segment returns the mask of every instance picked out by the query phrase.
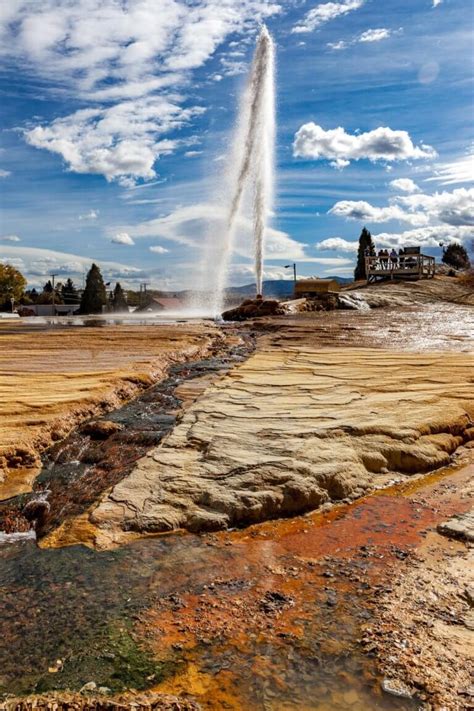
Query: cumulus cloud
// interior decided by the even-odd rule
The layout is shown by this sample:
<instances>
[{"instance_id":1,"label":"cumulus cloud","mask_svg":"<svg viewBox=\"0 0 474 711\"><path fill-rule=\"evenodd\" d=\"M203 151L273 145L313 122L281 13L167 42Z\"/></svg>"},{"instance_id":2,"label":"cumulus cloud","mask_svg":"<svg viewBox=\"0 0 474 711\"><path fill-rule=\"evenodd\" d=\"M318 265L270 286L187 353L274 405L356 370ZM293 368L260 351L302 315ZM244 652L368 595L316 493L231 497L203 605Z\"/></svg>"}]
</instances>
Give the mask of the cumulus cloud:
<instances>
[{"instance_id":1,"label":"cumulus cloud","mask_svg":"<svg viewBox=\"0 0 474 711\"><path fill-rule=\"evenodd\" d=\"M153 245L155 246L150 246L149 249L151 252L161 254L169 253L169 250L159 245Z\"/></svg>"},{"instance_id":2,"label":"cumulus cloud","mask_svg":"<svg viewBox=\"0 0 474 711\"><path fill-rule=\"evenodd\" d=\"M306 33L314 31L318 27L327 22L352 11L360 8L364 4L365 0L346 0L343 2L329 2L317 5L307 13L301 22L292 28L292 33Z\"/></svg>"},{"instance_id":3,"label":"cumulus cloud","mask_svg":"<svg viewBox=\"0 0 474 711\"><path fill-rule=\"evenodd\" d=\"M376 28L372 29L368 29L359 36L357 41L363 43L367 43L378 42L382 40L386 39L390 37L392 33L390 29L384 28Z\"/></svg>"},{"instance_id":4,"label":"cumulus cloud","mask_svg":"<svg viewBox=\"0 0 474 711\"><path fill-rule=\"evenodd\" d=\"M178 87L188 87L191 72L205 63L230 34L247 33L267 18L279 12L280 6L270 0L197 0L190 5L186 0L77 0L71 3L60 0L42 0L41 4L27 0L16 0L0 11L1 55L18 61L24 69L53 85L52 90L81 99L87 108L31 129L24 134L30 145L59 154L69 170L76 172L102 174L109 180L119 180L127 185L137 180L151 180L155 175L154 164L163 152L174 150L179 142L156 140L187 123L203 110L189 105L186 95L176 93ZM236 73L235 61L227 69L227 73Z\"/></svg>"},{"instance_id":5,"label":"cumulus cloud","mask_svg":"<svg viewBox=\"0 0 474 711\"><path fill-rule=\"evenodd\" d=\"M11 172L7 170L1 169L0 170L0 178L5 178L11 175Z\"/></svg>"},{"instance_id":6,"label":"cumulus cloud","mask_svg":"<svg viewBox=\"0 0 474 711\"><path fill-rule=\"evenodd\" d=\"M418 211L423 213L432 221L440 221L443 223L455 226L469 226L474 225L474 188L470 189L460 188L450 192L446 191L439 193L437 192L431 195L419 194L407 196L403 196L396 198L397 201L412 212Z\"/></svg>"},{"instance_id":7,"label":"cumulus cloud","mask_svg":"<svg viewBox=\"0 0 474 711\"><path fill-rule=\"evenodd\" d=\"M408 212L396 205L390 205L382 208L374 206L365 201L354 201L344 200L336 203L328 212L330 214L349 219L369 223L381 223L393 220L399 220L407 222L414 225L420 225L427 224L429 218L424 214L416 212Z\"/></svg>"},{"instance_id":8,"label":"cumulus cloud","mask_svg":"<svg viewBox=\"0 0 474 711\"><path fill-rule=\"evenodd\" d=\"M390 187L395 190L407 193L411 193L419 191L420 189L416 183L412 179L406 178L398 178L400 179L395 179L390 182Z\"/></svg>"},{"instance_id":9,"label":"cumulus cloud","mask_svg":"<svg viewBox=\"0 0 474 711\"><path fill-rule=\"evenodd\" d=\"M0 237L0 242L12 242L12 243L16 242L20 242L22 240L16 235L8 235Z\"/></svg>"},{"instance_id":10,"label":"cumulus cloud","mask_svg":"<svg viewBox=\"0 0 474 711\"><path fill-rule=\"evenodd\" d=\"M442 2L442 0L433 0L433 2L432 7L435 8L439 6Z\"/></svg>"},{"instance_id":11,"label":"cumulus cloud","mask_svg":"<svg viewBox=\"0 0 474 711\"><path fill-rule=\"evenodd\" d=\"M358 241L352 241L339 237L333 237L331 238L327 238L316 244L316 248L320 250L330 250L344 252L357 252L358 248Z\"/></svg>"},{"instance_id":12,"label":"cumulus cloud","mask_svg":"<svg viewBox=\"0 0 474 711\"><path fill-rule=\"evenodd\" d=\"M295 135L293 146L293 156L298 157L317 160L328 159L334 167L345 167L352 160L368 159L372 162L383 161L387 162L433 158L437 155L435 150L430 146L422 144L415 146L407 131L399 130L393 130L388 127L380 127L368 132L357 134L348 134L343 127L326 130L312 121L301 126Z\"/></svg>"},{"instance_id":13,"label":"cumulus cloud","mask_svg":"<svg viewBox=\"0 0 474 711\"><path fill-rule=\"evenodd\" d=\"M134 240L131 238L129 234L125 232L121 232L112 237L111 242L116 244L132 246L135 244Z\"/></svg>"},{"instance_id":14,"label":"cumulus cloud","mask_svg":"<svg viewBox=\"0 0 474 711\"><path fill-rule=\"evenodd\" d=\"M368 223L381 223L393 220L397 220L417 226L429 225L440 223L453 226L474 226L474 189L459 188L450 192L446 191L430 195L422 193L397 196L392 199L392 204L382 207L374 206L364 201L339 201L329 210L329 214Z\"/></svg>"},{"instance_id":15,"label":"cumulus cloud","mask_svg":"<svg viewBox=\"0 0 474 711\"><path fill-rule=\"evenodd\" d=\"M474 237L474 229L471 227L458 227L446 225L433 225L397 233L384 233L374 234L373 237L377 247L400 248L408 246L418 246L428 248L439 248L441 241L445 244L453 241L468 244Z\"/></svg>"},{"instance_id":16,"label":"cumulus cloud","mask_svg":"<svg viewBox=\"0 0 474 711\"><path fill-rule=\"evenodd\" d=\"M69 170L79 173L103 174L108 181L118 180L122 185L129 185L139 178L147 180L157 177L153 165L160 155L170 153L177 143L168 139L157 140L157 136L181 126L203 110L198 107L182 109L168 98L150 97L136 101L126 102L104 109L82 109L64 118L57 119L47 126L38 126L26 132L25 137L29 144L61 155Z\"/></svg>"}]
</instances>

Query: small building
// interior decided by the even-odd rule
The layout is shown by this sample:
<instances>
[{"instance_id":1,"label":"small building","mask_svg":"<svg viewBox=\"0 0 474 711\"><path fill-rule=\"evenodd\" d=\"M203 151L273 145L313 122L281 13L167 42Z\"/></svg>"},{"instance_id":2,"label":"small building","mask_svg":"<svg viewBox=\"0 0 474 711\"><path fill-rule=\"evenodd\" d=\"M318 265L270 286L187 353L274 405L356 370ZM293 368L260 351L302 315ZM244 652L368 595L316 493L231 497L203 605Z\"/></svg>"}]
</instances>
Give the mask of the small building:
<instances>
[{"instance_id":1,"label":"small building","mask_svg":"<svg viewBox=\"0 0 474 711\"><path fill-rule=\"evenodd\" d=\"M341 289L339 282L334 279L319 279L315 278L313 279L306 279L298 280L295 284L294 294L295 298L308 298L321 296L323 294L327 294L338 293Z\"/></svg>"},{"instance_id":2,"label":"small building","mask_svg":"<svg viewBox=\"0 0 474 711\"><path fill-rule=\"evenodd\" d=\"M146 305L137 308L135 312L151 312L174 311L181 311L183 308L183 302L176 297L153 297L148 299Z\"/></svg>"}]
</instances>

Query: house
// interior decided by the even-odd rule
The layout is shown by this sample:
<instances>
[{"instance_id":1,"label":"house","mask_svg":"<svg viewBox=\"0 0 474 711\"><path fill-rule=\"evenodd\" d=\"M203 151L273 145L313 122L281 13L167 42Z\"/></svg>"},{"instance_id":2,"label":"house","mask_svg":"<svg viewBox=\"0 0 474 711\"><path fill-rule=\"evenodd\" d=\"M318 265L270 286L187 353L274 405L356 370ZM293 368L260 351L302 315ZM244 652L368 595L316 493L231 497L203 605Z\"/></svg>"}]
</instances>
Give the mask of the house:
<instances>
[{"instance_id":1,"label":"house","mask_svg":"<svg viewBox=\"0 0 474 711\"><path fill-rule=\"evenodd\" d=\"M334 279L322 279L314 278L312 279L304 279L298 280L295 284L294 294L295 298L313 297L317 297L323 294L330 294L339 292L341 288L339 283Z\"/></svg>"},{"instance_id":2,"label":"house","mask_svg":"<svg viewBox=\"0 0 474 711\"><path fill-rule=\"evenodd\" d=\"M179 299L175 297L153 297L148 299L146 305L137 308L135 312L151 312L174 311L179 311L183 310L183 302Z\"/></svg>"}]
</instances>

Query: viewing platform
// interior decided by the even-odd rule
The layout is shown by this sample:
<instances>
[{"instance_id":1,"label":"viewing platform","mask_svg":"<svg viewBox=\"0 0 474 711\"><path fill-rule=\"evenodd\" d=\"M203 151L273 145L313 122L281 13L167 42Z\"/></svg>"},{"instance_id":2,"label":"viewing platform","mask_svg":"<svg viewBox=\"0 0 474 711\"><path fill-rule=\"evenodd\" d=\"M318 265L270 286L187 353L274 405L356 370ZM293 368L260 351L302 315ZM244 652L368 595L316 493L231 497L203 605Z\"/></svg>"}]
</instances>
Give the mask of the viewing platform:
<instances>
[{"instance_id":1,"label":"viewing platform","mask_svg":"<svg viewBox=\"0 0 474 711\"><path fill-rule=\"evenodd\" d=\"M365 258L366 267L367 283L373 283L380 279L414 279L433 278L435 274L435 258L427 255L406 253L396 257L390 257L370 256Z\"/></svg>"}]
</instances>

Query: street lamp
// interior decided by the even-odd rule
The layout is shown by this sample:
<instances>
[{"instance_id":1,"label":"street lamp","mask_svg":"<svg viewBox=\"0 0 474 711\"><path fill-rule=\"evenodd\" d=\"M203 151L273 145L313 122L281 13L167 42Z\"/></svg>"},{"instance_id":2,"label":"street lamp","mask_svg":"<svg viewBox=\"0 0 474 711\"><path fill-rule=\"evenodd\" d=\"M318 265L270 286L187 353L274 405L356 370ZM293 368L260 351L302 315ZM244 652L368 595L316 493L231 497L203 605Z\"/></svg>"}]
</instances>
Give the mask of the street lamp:
<instances>
[{"instance_id":1,"label":"street lamp","mask_svg":"<svg viewBox=\"0 0 474 711\"><path fill-rule=\"evenodd\" d=\"M297 276L296 275L296 263L292 263L294 264L285 265L284 268L291 268L292 266L293 270L294 286L296 287Z\"/></svg>"}]
</instances>

